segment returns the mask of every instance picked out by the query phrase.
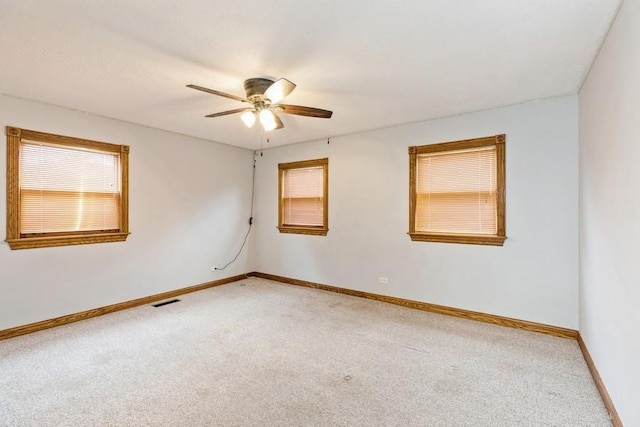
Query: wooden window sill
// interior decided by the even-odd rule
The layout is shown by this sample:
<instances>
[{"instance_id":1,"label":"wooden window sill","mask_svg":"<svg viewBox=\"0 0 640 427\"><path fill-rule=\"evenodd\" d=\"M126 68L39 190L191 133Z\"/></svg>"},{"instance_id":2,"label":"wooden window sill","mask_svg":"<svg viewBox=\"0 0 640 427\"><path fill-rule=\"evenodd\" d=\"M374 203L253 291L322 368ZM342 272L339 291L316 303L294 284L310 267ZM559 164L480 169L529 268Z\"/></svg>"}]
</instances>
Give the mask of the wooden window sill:
<instances>
[{"instance_id":1,"label":"wooden window sill","mask_svg":"<svg viewBox=\"0 0 640 427\"><path fill-rule=\"evenodd\" d=\"M322 228L298 227L290 226L279 226L278 228L281 233L299 234L310 235L326 236L328 232L328 229Z\"/></svg>"},{"instance_id":2,"label":"wooden window sill","mask_svg":"<svg viewBox=\"0 0 640 427\"><path fill-rule=\"evenodd\" d=\"M8 239L6 240L12 250L61 246L100 243L116 242L125 241L130 233L121 233L105 233L89 234L75 235L57 236L35 237L31 237L15 239Z\"/></svg>"},{"instance_id":3,"label":"wooden window sill","mask_svg":"<svg viewBox=\"0 0 640 427\"><path fill-rule=\"evenodd\" d=\"M467 244L503 246L506 236L488 235L464 234L449 234L427 233L408 233L413 241L450 243Z\"/></svg>"}]
</instances>

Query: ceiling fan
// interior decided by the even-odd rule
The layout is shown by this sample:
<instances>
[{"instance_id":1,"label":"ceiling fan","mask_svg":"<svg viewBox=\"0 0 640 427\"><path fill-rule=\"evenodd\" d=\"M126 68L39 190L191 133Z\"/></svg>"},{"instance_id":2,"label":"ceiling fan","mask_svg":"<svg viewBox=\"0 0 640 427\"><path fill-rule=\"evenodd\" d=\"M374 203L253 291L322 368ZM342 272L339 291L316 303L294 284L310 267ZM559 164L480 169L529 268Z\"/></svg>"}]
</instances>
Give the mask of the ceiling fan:
<instances>
[{"instance_id":1,"label":"ceiling fan","mask_svg":"<svg viewBox=\"0 0 640 427\"><path fill-rule=\"evenodd\" d=\"M242 112L241 119L247 127L252 127L258 118L265 131L283 128L284 124L276 113L280 113L319 118L328 118L332 117L332 111L317 108L295 105L283 104L279 103L295 89L296 85L283 77L276 81L265 78L251 78L244 81L246 98L191 84L186 87L250 104L250 106L220 112L207 115L204 117L218 117Z\"/></svg>"}]
</instances>

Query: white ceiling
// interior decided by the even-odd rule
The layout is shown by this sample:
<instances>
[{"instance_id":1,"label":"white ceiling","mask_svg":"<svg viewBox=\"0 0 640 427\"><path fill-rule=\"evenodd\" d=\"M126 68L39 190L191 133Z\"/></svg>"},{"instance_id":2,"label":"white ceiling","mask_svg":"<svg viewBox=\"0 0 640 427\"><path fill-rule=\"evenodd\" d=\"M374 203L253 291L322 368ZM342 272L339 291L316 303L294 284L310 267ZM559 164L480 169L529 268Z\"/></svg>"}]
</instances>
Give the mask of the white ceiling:
<instances>
[{"instance_id":1,"label":"white ceiling","mask_svg":"<svg viewBox=\"0 0 640 427\"><path fill-rule=\"evenodd\" d=\"M284 129L269 132L270 146L320 139L577 92L622 0L225 0L0 0L0 93L57 105L254 150L263 144L259 130L245 128L237 115L204 119L206 114L244 106L240 102L184 88L190 83L244 96L243 80L250 77L285 77L299 85L285 102L334 110L330 120L283 115Z\"/></svg>"}]
</instances>

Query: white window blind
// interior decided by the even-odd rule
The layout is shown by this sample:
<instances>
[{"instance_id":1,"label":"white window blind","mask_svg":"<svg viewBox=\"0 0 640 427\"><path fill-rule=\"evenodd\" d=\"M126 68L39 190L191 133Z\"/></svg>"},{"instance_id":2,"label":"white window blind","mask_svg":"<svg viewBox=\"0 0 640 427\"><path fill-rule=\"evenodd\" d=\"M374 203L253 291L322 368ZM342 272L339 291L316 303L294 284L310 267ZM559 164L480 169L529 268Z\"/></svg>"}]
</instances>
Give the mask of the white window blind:
<instances>
[{"instance_id":1,"label":"white window blind","mask_svg":"<svg viewBox=\"0 0 640 427\"><path fill-rule=\"evenodd\" d=\"M283 170L282 191L283 225L306 226L315 226L322 227L324 218L324 205L323 201L324 193L323 185L324 179L324 169L322 166L316 167L287 169Z\"/></svg>"},{"instance_id":2,"label":"white window blind","mask_svg":"<svg viewBox=\"0 0 640 427\"><path fill-rule=\"evenodd\" d=\"M453 151L419 154L417 159L415 229L419 232L450 233L497 234L497 184L496 171L497 155L495 146L486 147Z\"/></svg>"},{"instance_id":3,"label":"white window blind","mask_svg":"<svg viewBox=\"0 0 640 427\"><path fill-rule=\"evenodd\" d=\"M20 145L19 162L20 229L22 235L71 232L111 231L119 231L121 178L118 154L98 152L23 141Z\"/></svg>"}]
</instances>

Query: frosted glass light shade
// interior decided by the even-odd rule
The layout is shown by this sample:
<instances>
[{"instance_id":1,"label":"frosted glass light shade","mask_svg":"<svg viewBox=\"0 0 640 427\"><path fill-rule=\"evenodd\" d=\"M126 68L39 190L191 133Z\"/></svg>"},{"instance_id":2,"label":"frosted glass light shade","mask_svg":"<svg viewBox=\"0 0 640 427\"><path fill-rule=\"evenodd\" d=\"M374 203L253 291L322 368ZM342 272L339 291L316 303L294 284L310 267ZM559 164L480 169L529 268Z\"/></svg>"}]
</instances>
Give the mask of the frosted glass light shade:
<instances>
[{"instance_id":1,"label":"frosted glass light shade","mask_svg":"<svg viewBox=\"0 0 640 427\"><path fill-rule=\"evenodd\" d=\"M275 129L277 126L274 115L270 110L265 109L261 111L260 110L259 116L260 122L262 125L265 131L269 131Z\"/></svg>"},{"instance_id":2,"label":"frosted glass light shade","mask_svg":"<svg viewBox=\"0 0 640 427\"><path fill-rule=\"evenodd\" d=\"M254 124L256 120L256 116L254 112L252 111L247 111L241 115L241 119L245 125L249 128L251 128Z\"/></svg>"}]
</instances>

